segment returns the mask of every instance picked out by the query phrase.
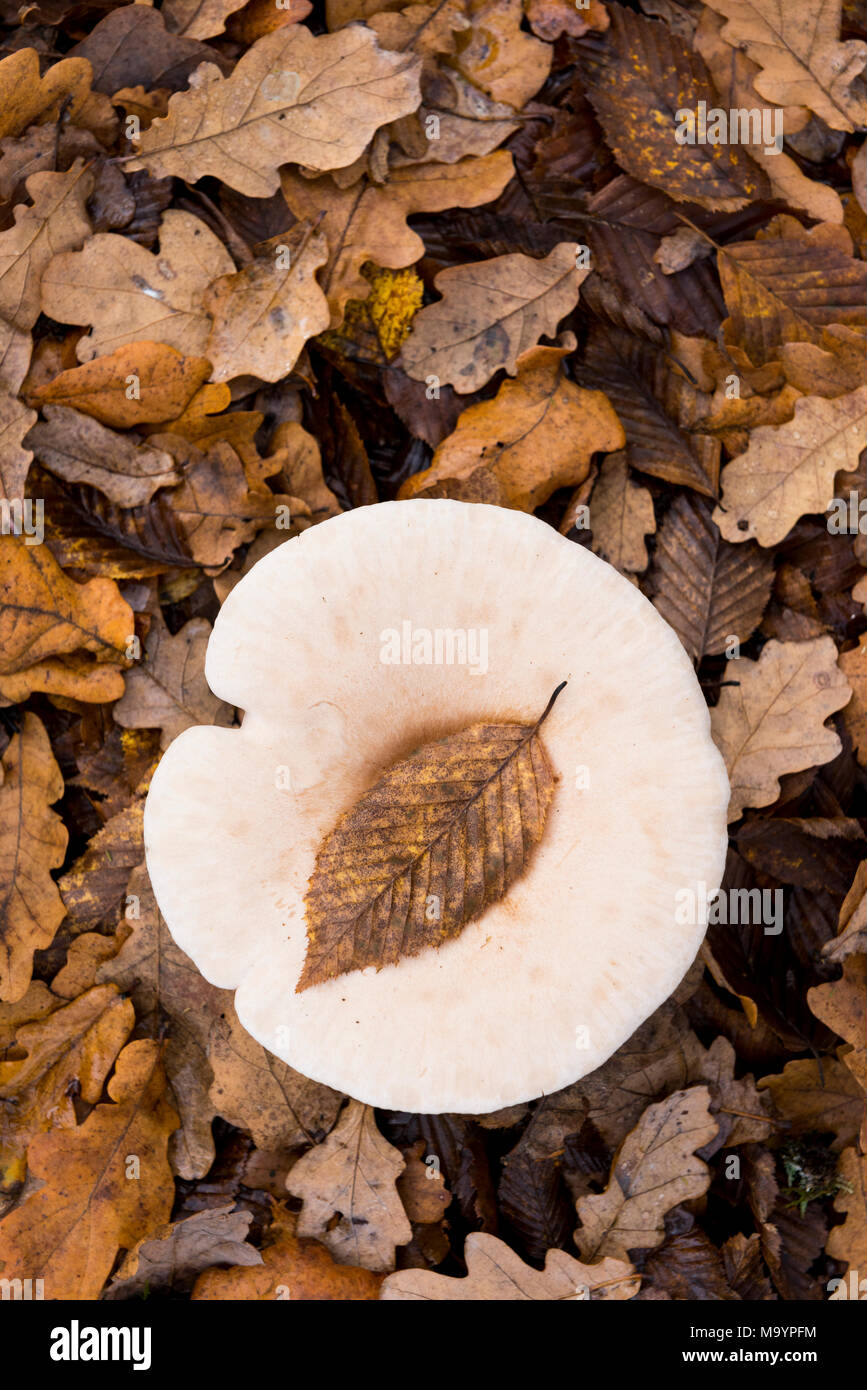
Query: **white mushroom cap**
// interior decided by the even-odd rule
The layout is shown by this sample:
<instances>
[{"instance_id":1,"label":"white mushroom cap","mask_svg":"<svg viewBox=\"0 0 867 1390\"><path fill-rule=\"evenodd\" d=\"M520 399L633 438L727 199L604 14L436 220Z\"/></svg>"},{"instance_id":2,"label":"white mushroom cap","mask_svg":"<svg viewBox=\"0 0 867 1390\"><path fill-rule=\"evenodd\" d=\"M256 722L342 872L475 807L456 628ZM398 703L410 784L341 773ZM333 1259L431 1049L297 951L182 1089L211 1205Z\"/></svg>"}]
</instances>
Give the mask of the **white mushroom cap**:
<instances>
[{"instance_id":1,"label":"white mushroom cap","mask_svg":"<svg viewBox=\"0 0 867 1390\"><path fill-rule=\"evenodd\" d=\"M260 1043L298 1071L372 1105L416 1112L484 1112L556 1091L599 1066L673 992L698 952L705 927L679 921L678 893L716 890L725 864L728 785L697 679L677 636L639 591L607 564L530 515L485 505L425 499L364 507L313 527L263 558L227 597L210 638L205 673L216 696L245 710L242 728L193 727L171 743L153 778L144 820L147 863L158 902L175 940L212 984L235 989L240 1022ZM540 733L558 780L544 832L523 877L453 941L377 971L371 966L295 993L307 949L304 898L321 841L338 819L391 765L419 746L479 722L535 721L562 680L569 680ZM382 633L407 621L420 628L487 631L487 671L464 665L382 664Z\"/></svg>"}]
</instances>

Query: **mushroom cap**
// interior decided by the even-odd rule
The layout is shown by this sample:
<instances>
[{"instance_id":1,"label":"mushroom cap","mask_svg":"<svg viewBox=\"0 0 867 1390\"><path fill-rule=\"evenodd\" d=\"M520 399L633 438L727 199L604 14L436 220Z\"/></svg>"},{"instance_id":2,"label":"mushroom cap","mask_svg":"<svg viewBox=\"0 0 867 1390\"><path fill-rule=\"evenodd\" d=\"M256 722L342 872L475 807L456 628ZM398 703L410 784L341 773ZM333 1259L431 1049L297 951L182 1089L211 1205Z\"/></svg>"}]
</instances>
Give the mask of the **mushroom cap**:
<instances>
[{"instance_id":1,"label":"mushroom cap","mask_svg":"<svg viewBox=\"0 0 867 1390\"><path fill-rule=\"evenodd\" d=\"M159 905L173 937L213 985L235 989L239 1021L264 1047L305 1075L374 1106L424 1113L490 1111L560 1089L596 1068L675 990L699 949L705 927L679 921L678 893L716 890L725 865L728 782L694 670L677 636L640 592L609 565L529 514L479 504L423 499L362 507L309 529L263 558L228 595L210 636L205 673L215 695L245 711L242 728L192 727L171 743L153 778L143 818L147 864ZM540 733L558 781L543 834L522 877L453 940L384 968L352 972L295 993L307 946L304 899L320 844L342 814L393 764L416 748L478 722L536 721L554 687L569 680ZM382 634L407 622L414 628L487 631L487 664L382 664Z\"/></svg>"}]
</instances>

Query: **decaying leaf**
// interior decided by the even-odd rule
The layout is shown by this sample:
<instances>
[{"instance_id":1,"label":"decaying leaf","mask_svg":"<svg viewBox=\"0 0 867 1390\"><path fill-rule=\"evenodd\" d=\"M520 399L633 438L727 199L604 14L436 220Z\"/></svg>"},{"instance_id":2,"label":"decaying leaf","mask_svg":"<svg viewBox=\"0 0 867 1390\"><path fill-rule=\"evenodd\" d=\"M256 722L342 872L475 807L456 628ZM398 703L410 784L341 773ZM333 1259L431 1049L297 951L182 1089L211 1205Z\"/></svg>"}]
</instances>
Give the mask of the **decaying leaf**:
<instances>
[{"instance_id":1,"label":"decaying leaf","mask_svg":"<svg viewBox=\"0 0 867 1390\"><path fill-rule=\"evenodd\" d=\"M30 432L27 441L39 461L54 474L70 482L92 484L119 506L131 507L147 503L159 488L172 485L181 481L172 459L167 453L136 442L134 438L114 432L91 417L63 405L45 405L45 423L36 424Z\"/></svg>"},{"instance_id":2,"label":"decaying leaf","mask_svg":"<svg viewBox=\"0 0 867 1390\"><path fill-rule=\"evenodd\" d=\"M618 453L604 461L590 498L590 511L592 538L591 549L625 575L641 573L647 566L648 558L644 537L656 531L652 499L648 490L631 482L625 454Z\"/></svg>"},{"instance_id":3,"label":"decaying leaf","mask_svg":"<svg viewBox=\"0 0 867 1390\"><path fill-rule=\"evenodd\" d=\"M16 225L0 235L0 316L16 329L27 330L32 328L40 312L40 285L45 269L57 253L74 251L90 236L90 223L84 206L93 189L93 175L80 159L67 173L42 172L34 174L27 180L27 191L32 200L32 206L19 205L15 210Z\"/></svg>"},{"instance_id":4,"label":"decaying leaf","mask_svg":"<svg viewBox=\"0 0 867 1390\"><path fill-rule=\"evenodd\" d=\"M393 1268L395 1249L411 1240L412 1232L394 1185L404 1166L403 1156L378 1133L372 1108L351 1099L334 1130L323 1143L308 1151L293 1167L286 1182L289 1192L303 1201L297 1229L299 1237L313 1236L321 1240L338 1262L376 1271Z\"/></svg>"},{"instance_id":5,"label":"decaying leaf","mask_svg":"<svg viewBox=\"0 0 867 1390\"><path fill-rule=\"evenodd\" d=\"M339 821L320 846L306 898L308 950L296 992L372 964L379 969L453 938L490 903L501 898L524 871L531 852L542 836L555 778L538 732L561 689L560 685L535 723L478 724L420 749L390 769ZM400 834L383 838L382 825L394 826L397 811ZM427 909L432 893L439 903L439 915L431 921Z\"/></svg>"},{"instance_id":6,"label":"decaying leaf","mask_svg":"<svg viewBox=\"0 0 867 1390\"><path fill-rule=\"evenodd\" d=\"M231 725L234 711L210 692L204 673L204 659L211 628L205 619L193 618L172 636L161 619L153 622L147 637L141 663L126 673L124 694L113 710L114 718L122 727L131 729L158 728L162 730L161 745L163 749L185 729L198 724Z\"/></svg>"},{"instance_id":7,"label":"decaying leaf","mask_svg":"<svg viewBox=\"0 0 867 1390\"><path fill-rule=\"evenodd\" d=\"M122 1300L159 1293L176 1295L190 1291L198 1275L208 1268L224 1265L249 1268L262 1265L262 1256L246 1239L251 1220L251 1213L224 1207L199 1212L182 1220L162 1226L140 1241L127 1254L105 1293L106 1300Z\"/></svg>"},{"instance_id":8,"label":"decaying leaf","mask_svg":"<svg viewBox=\"0 0 867 1390\"><path fill-rule=\"evenodd\" d=\"M142 341L128 344L106 355L61 373L51 381L33 390L29 397L33 404L71 407L112 428L125 429L144 423L159 423L177 419L210 375L211 365L205 357L184 357L167 343Z\"/></svg>"},{"instance_id":9,"label":"decaying leaf","mask_svg":"<svg viewBox=\"0 0 867 1390\"><path fill-rule=\"evenodd\" d=\"M737 820L745 806L768 806L778 797L781 775L831 761L842 747L836 733L824 726L824 721L851 698L851 689L836 663L836 648L831 638L822 637L803 642L768 642L757 663L740 657L735 668L738 686L721 689L719 702L711 713L712 734L727 764L732 793L728 819Z\"/></svg>"},{"instance_id":10,"label":"decaying leaf","mask_svg":"<svg viewBox=\"0 0 867 1390\"><path fill-rule=\"evenodd\" d=\"M581 1223L575 1238L583 1259L596 1260L606 1256L627 1259L629 1250L656 1246L664 1237L664 1215L677 1205L706 1191L710 1181L709 1169L695 1154L715 1136L718 1126L709 1111L710 1096L706 1087L697 1086L674 1094L647 1109L635 1129L626 1138L614 1158L609 1185L604 1193L578 1198L577 1207Z\"/></svg>"},{"instance_id":11,"label":"decaying leaf","mask_svg":"<svg viewBox=\"0 0 867 1390\"><path fill-rule=\"evenodd\" d=\"M541 1272L523 1263L517 1254L495 1236L472 1232L465 1242L466 1278L457 1279L419 1270L408 1270L386 1276L381 1297L390 1301L481 1301L618 1301L631 1299L640 1288L640 1277L628 1261L607 1257L591 1264L582 1263L561 1249L549 1251Z\"/></svg>"}]
</instances>

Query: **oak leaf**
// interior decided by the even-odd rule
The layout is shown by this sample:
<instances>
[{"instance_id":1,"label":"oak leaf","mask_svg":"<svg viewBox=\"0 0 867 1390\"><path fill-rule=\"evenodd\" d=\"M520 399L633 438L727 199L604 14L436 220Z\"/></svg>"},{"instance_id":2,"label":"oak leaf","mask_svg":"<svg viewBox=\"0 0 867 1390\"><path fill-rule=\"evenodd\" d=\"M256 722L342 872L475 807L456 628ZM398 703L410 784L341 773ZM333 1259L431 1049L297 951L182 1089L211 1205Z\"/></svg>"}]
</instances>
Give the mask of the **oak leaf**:
<instances>
[{"instance_id":1,"label":"oak leaf","mask_svg":"<svg viewBox=\"0 0 867 1390\"><path fill-rule=\"evenodd\" d=\"M807 106L834 130L850 131L867 124L867 102L860 77L867 63L867 43L857 40L840 43L841 0L814 0L811 5L802 7L779 4L779 0L708 0L709 7L728 19L721 36L735 48L743 49L762 69L754 84L760 96L779 105Z\"/></svg>"},{"instance_id":2,"label":"oak leaf","mask_svg":"<svg viewBox=\"0 0 867 1390\"><path fill-rule=\"evenodd\" d=\"M291 372L307 340L329 327L330 315L326 299L315 274L328 258L328 245L323 234L304 227L294 229L258 246L256 256L239 271L213 280L202 303L214 322L204 350L213 365L212 378L219 382L248 373L270 383L280 380Z\"/></svg>"},{"instance_id":3,"label":"oak leaf","mask_svg":"<svg viewBox=\"0 0 867 1390\"><path fill-rule=\"evenodd\" d=\"M205 357L186 357L164 342L141 341L128 344L79 366L62 372L49 382L26 393L30 403L38 406L55 405L71 407L112 428L127 429L141 424L173 421L184 412L211 372L211 363Z\"/></svg>"},{"instance_id":4,"label":"oak leaf","mask_svg":"<svg viewBox=\"0 0 867 1390\"><path fill-rule=\"evenodd\" d=\"M531 852L541 839L554 788L554 777L539 731L561 689L560 685L535 723L479 723L421 748L389 769L340 819L321 844L306 895L307 951L296 993L345 973L374 965L378 969L454 938L492 902L499 900L525 871ZM436 919L429 917L431 894L438 901Z\"/></svg>"},{"instance_id":5,"label":"oak leaf","mask_svg":"<svg viewBox=\"0 0 867 1390\"><path fill-rule=\"evenodd\" d=\"M867 1097L867 955L850 955L844 962L842 977L830 983L814 986L807 991L807 1001L812 1012L828 1026L844 1038L849 1046L841 1051L840 1056L863 1092ZM860 1135L862 1148L867 1141L867 1119Z\"/></svg>"},{"instance_id":6,"label":"oak leaf","mask_svg":"<svg viewBox=\"0 0 867 1390\"><path fill-rule=\"evenodd\" d=\"M67 173L42 172L31 175L25 183L32 205L20 204L15 210L15 226L0 234L0 316L15 328L25 331L32 328L40 312L40 287L42 275L55 254L76 250L90 235L91 228L85 205L93 189L93 174L79 159Z\"/></svg>"},{"instance_id":7,"label":"oak leaf","mask_svg":"<svg viewBox=\"0 0 867 1390\"><path fill-rule=\"evenodd\" d=\"M851 702L847 705L843 717L844 722L854 745L858 761L863 767L867 762L867 640L862 636L857 647L842 653L838 662L840 669L851 685L853 693Z\"/></svg>"},{"instance_id":8,"label":"oak leaf","mask_svg":"<svg viewBox=\"0 0 867 1390\"><path fill-rule=\"evenodd\" d=\"M299 1239L296 1235L296 1217L290 1212L278 1209L270 1233L270 1242L262 1249L262 1265L251 1268L238 1265L228 1269L210 1269L201 1274L193 1290L192 1301L267 1301L278 1299L309 1301L367 1301L379 1298L382 1277L363 1268L336 1263L329 1252L318 1241Z\"/></svg>"},{"instance_id":9,"label":"oak leaf","mask_svg":"<svg viewBox=\"0 0 867 1390\"><path fill-rule=\"evenodd\" d=\"M246 1239L252 1217L249 1211L233 1211L231 1205L200 1211L181 1220L160 1227L138 1242L126 1255L103 1296L108 1301L125 1300L136 1297L147 1297L155 1293L166 1295L188 1294L198 1275L211 1267L223 1265L248 1268L262 1265L262 1256Z\"/></svg>"},{"instance_id":10,"label":"oak leaf","mask_svg":"<svg viewBox=\"0 0 867 1390\"><path fill-rule=\"evenodd\" d=\"M47 1017L22 1025L15 1034L16 1050L27 1052L23 1058L0 1062L0 1101L11 1102L5 1115L0 1155L0 1189L23 1180L26 1173L26 1149L37 1134L61 1128L75 1128L77 1118L72 1096L77 1093L90 1106L99 1102L106 1076L136 1023L131 1001L122 999L113 985L91 988L80 997L53 1010Z\"/></svg>"},{"instance_id":11,"label":"oak leaf","mask_svg":"<svg viewBox=\"0 0 867 1390\"><path fill-rule=\"evenodd\" d=\"M741 548L722 540L711 516L711 507L705 500L684 494L676 498L666 514L657 539L649 580L656 608L677 633L695 665L705 656L722 654L733 636L744 644L758 626L769 599L774 577L773 559L753 543Z\"/></svg>"},{"instance_id":12,"label":"oak leaf","mask_svg":"<svg viewBox=\"0 0 867 1390\"><path fill-rule=\"evenodd\" d=\"M454 65L473 85L488 93L495 101L505 103L519 110L538 92L548 77L552 60L551 48L522 29L523 12L521 0L467 0L466 10L471 26L469 34L464 34Z\"/></svg>"},{"instance_id":13,"label":"oak leaf","mask_svg":"<svg viewBox=\"0 0 867 1390\"><path fill-rule=\"evenodd\" d=\"M164 19L168 32L189 38L202 40L214 37L224 32L227 18L236 11L243 8L244 0L166 0L160 11Z\"/></svg>"},{"instance_id":14,"label":"oak leaf","mask_svg":"<svg viewBox=\"0 0 867 1390\"><path fill-rule=\"evenodd\" d=\"M48 1297L60 1300L97 1299L121 1247L131 1247L157 1225L169 1219L175 1188L166 1156L167 1139L178 1119L163 1095L165 1080L158 1043L143 1039L128 1044L120 1055L107 1090L112 1102L97 1105L81 1126L38 1135L27 1150L30 1172L46 1184L28 1197L0 1223L0 1259L8 1276L43 1279ZM130 1154L138 1159L138 1180L131 1181L127 1173Z\"/></svg>"},{"instance_id":15,"label":"oak leaf","mask_svg":"<svg viewBox=\"0 0 867 1390\"><path fill-rule=\"evenodd\" d=\"M144 656L141 664L126 673L124 695L112 710L116 722L127 729L160 728L163 749L185 729L202 724L214 724L226 727L233 723L233 710L210 692L205 676L204 663L211 626L204 618L192 618L173 636L161 618L153 621L145 642Z\"/></svg>"},{"instance_id":16,"label":"oak leaf","mask_svg":"<svg viewBox=\"0 0 867 1390\"><path fill-rule=\"evenodd\" d=\"M457 495L451 480L470 486L487 485L486 500L533 513L557 488L579 485L588 475L592 453L620 448L626 440L621 425L603 392L583 390L566 377L561 366L563 348L535 347L518 357L516 379L505 381L494 399L470 406L460 415L455 430L438 446L429 468L407 480L398 494L402 499L426 494Z\"/></svg>"},{"instance_id":17,"label":"oak leaf","mask_svg":"<svg viewBox=\"0 0 867 1390\"><path fill-rule=\"evenodd\" d=\"M153 253L125 237L103 232L91 238L80 252L65 252L52 259L42 277L42 310L60 322L94 326L92 332L80 338L76 350L81 363L141 340L166 343L188 357L202 354L212 323L202 307L202 293L213 279L235 268L223 245L204 223L188 212L170 210L164 214L160 227L159 253Z\"/></svg>"},{"instance_id":18,"label":"oak leaf","mask_svg":"<svg viewBox=\"0 0 867 1390\"><path fill-rule=\"evenodd\" d=\"M576 1203L581 1224L574 1238L584 1259L596 1260L602 1257L627 1258L627 1251L655 1246L664 1238L664 1216L674 1207L704 1193L710 1184L710 1170L695 1154L715 1137L718 1125L709 1112L710 1094L706 1086L697 1086L671 1094L668 1098L647 1108L635 1129L625 1138L613 1160L609 1185L603 1193L580 1197Z\"/></svg>"},{"instance_id":19,"label":"oak leaf","mask_svg":"<svg viewBox=\"0 0 867 1390\"><path fill-rule=\"evenodd\" d=\"M837 472L857 469L861 452L867 444L867 385L831 401L820 397L800 397L795 403L794 419L779 426L759 426L752 431L748 448L724 468L721 479L722 499L712 517L726 541L736 542L754 539L767 548L781 541L801 515L826 510Z\"/></svg>"},{"instance_id":20,"label":"oak leaf","mask_svg":"<svg viewBox=\"0 0 867 1390\"><path fill-rule=\"evenodd\" d=\"M58 120L63 106L68 117L74 117L89 93L91 84L91 67L83 58L66 57L48 67L44 75L40 75L39 56L35 48L21 48L11 53L0 62L0 88L3 92L3 103L0 112L0 137L19 134L33 124Z\"/></svg>"},{"instance_id":21,"label":"oak leaf","mask_svg":"<svg viewBox=\"0 0 867 1390\"><path fill-rule=\"evenodd\" d=\"M551 1250L546 1254L544 1270L537 1270L525 1264L516 1253L495 1236L474 1231L467 1238L464 1249L467 1271L465 1278L452 1278L424 1270L404 1270L387 1276L383 1284L382 1299L388 1301L620 1301L630 1299L639 1291L640 1277L628 1261L607 1257L592 1264L584 1264L563 1250Z\"/></svg>"},{"instance_id":22,"label":"oak leaf","mask_svg":"<svg viewBox=\"0 0 867 1390\"><path fill-rule=\"evenodd\" d=\"M305 179L293 169L281 171L281 190L291 211L297 218L313 218L324 212L321 226L331 248L321 282L331 308L333 328L338 326L348 299L363 299L369 294L369 283L361 273L361 266L369 260L384 268L401 269L418 261L424 254L424 241L407 224L407 218L416 213L441 211L455 207L475 207L497 198L513 175L513 160L507 152L496 152L480 159L468 158L449 164L420 164L391 170L388 183L381 188L366 181L341 190L330 178Z\"/></svg>"},{"instance_id":23,"label":"oak leaf","mask_svg":"<svg viewBox=\"0 0 867 1390\"><path fill-rule=\"evenodd\" d=\"M835 963L841 962L849 955L855 953L867 953L867 904L864 899L867 894L867 859L859 864L854 878L840 909L838 935L823 946L823 955ZM840 660L841 669L851 682L852 676Z\"/></svg>"},{"instance_id":24,"label":"oak leaf","mask_svg":"<svg viewBox=\"0 0 867 1390\"><path fill-rule=\"evenodd\" d=\"M403 347L400 364L410 377L420 381L432 376L464 393L480 389L500 368L515 376L518 356L537 344L541 334L553 336L561 319L576 306L580 285L590 271L576 268L576 245L563 241L545 258L539 260L517 253L447 269L436 275L434 283L444 298L418 313L410 335Z\"/></svg>"},{"instance_id":25,"label":"oak leaf","mask_svg":"<svg viewBox=\"0 0 867 1390\"><path fill-rule=\"evenodd\" d=\"M230 77L224 78L215 66L204 63L196 73L189 90L172 96L167 115L142 132L132 169L145 169L159 177L174 175L192 183L211 175L249 197L267 197L279 189L279 166L291 162L322 171L348 166L360 155L379 127L410 113L419 105L419 59L381 51L371 30L357 25L336 34L315 35L299 24L281 28L258 39L239 60Z\"/></svg>"},{"instance_id":26,"label":"oak leaf","mask_svg":"<svg viewBox=\"0 0 867 1390\"><path fill-rule=\"evenodd\" d=\"M625 575L636 574L645 570L649 561L644 537L655 532L656 524L651 494L647 489L636 484L630 479L625 453L619 451L603 462L590 498L591 549Z\"/></svg>"},{"instance_id":27,"label":"oak leaf","mask_svg":"<svg viewBox=\"0 0 867 1390\"><path fill-rule=\"evenodd\" d=\"M823 725L828 716L845 705L851 696L850 686L836 664L837 648L829 636L802 642L768 641L756 663L739 657L736 670L737 686L722 688L717 706L710 712L713 737L725 760L732 789L728 820L736 820L746 806L768 806L779 796L781 775L830 762L842 748L838 735Z\"/></svg>"},{"instance_id":28,"label":"oak leaf","mask_svg":"<svg viewBox=\"0 0 867 1390\"><path fill-rule=\"evenodd\" d=\"M25 993L30 982L33 951L48 946L66 912L50 871L63 863L68 836L60 817L49 808L63 795L63 782L44 727L36 715L26 712L20 732L11 739L2 757L3 781L0 787L0 938L0 999L15 1001Z\"/></svg>"},{"instance_id":29,"label":"oak leaf","mask_svg":"<svg viewBox=\"0 0 867 1390\"><path fill-rule=\"evenodd\" d=\"M0 499L23 499L25 482L33 455L32 450L24 446L23 440L37 419L36 413L23 404L13 392L0 385Z\"/></svg>"},{"instance_id":30,"label":"oak leaf","mask_svg":"<svg viewBox=\"0 0 867 1390\"><path fill-rule=\"evenodd\" d=\"M395 1247L409 1242L413 1234L394 1185L405 1166L401 1153L387 1142L376 1127L373 1108L351 1099L328 1139L306 1152L291 1170L287 1179L288 1191L303 1202L297 1228L298 1237L312 1236L321 1241L339 1262L375 1271L393 1268Z\"/></svg>"},{"instance_id":31,"label":"oak leaf","mask_svg":"<svg viewBox=\"0 0 867 1390\"><path fill-rule=\"evenodd\" d=\"M227 71L231 61L211 46L197 40L168 33L161 10L147 6L126 5L113 10L97 23L80 43L75 45L72 54L79 61L86 60L92 69L94 89L112 96L124 87L142 85L149 91L162 87L175 91L187 86L195 70L204 62L215 63Z\"/></svg>"},{"instance_id":32,"label":"oak leaf","mask_svg":"<svg viewBox=\"0 0 867 1390\"><path fill-rule=\"evenodd\" d=\"M789 1061L780 1074L762 1076L757 1087L770 1096L775 1112L786 1126L786 1134L794 1137L827 1132L835 1134L831 1148L838 1150L856 1141L865 1115L865 1096L849 1069L834 1057L824 1056L821 1061L811 1058Z\"/></svg>"},{"instance_id":33,"label":"oak leaf","mask_svg":"<svg viewBox=\"0 0 867 1390\"><path fill-rule=\"evenodd\" d=\"M46 423L38 423L30 430L27 441L38 459L49 471L71 483L93 485L113 502L122 507L132 507L148 503L157 489L180 482L180 477L169 454L136 441L135 437L117 433L89 416L63 405L46 405L44 409Z\"/></svg>"},{"instance_id":34,"label":"oak leaf","mask_svg":"<svg viewBox=\"0 0 867 1390\"><path fill-rule=\"evenodd\" d=\"M834 1210L845 1215L843 1223L835 1226L828 1237L826 1252L831 1258L842 1260L850 1268L860 1273L867 1261L867 1156L851 1147L844 1151L838 1165L838 1176L846 1186L835 1197Z\"/></svg>"}]
</instances>

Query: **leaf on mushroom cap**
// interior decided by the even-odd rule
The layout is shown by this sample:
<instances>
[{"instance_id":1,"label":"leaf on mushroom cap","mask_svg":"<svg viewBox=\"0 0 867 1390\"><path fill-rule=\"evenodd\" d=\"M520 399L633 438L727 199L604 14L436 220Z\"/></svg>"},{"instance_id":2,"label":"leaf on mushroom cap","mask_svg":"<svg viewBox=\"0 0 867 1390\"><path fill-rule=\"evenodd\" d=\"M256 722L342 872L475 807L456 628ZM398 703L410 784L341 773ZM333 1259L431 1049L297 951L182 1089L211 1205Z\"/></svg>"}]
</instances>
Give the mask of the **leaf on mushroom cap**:
<instances>
[{"instance_id":1,"label":"leaf on mushroom cap","mask_svg":"<svg viewBox=\"0 0 867 1390\"><path fill-rule=\"evenodd\" d=\"M454 937L491 902L503 896L525 869L531 851L542 836L555 778L538 733L565 681L560 684L536 723L479 724L422 748L390 769L342 818L321 847L307 896L308 950L297 992L352 970L388 965Z\"/></svg>"}]
</instances>

